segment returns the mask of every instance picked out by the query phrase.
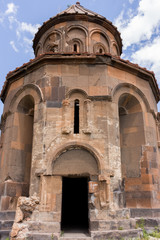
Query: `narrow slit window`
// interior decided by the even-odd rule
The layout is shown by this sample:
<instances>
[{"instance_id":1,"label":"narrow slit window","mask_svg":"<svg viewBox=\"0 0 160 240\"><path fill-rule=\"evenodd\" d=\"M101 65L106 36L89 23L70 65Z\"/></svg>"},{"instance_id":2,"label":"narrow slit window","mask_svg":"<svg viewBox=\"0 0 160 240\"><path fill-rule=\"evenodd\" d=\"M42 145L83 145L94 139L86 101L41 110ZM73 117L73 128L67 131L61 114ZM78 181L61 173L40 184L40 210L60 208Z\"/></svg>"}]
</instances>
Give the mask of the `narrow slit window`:
<instances>
[{"instance_id":1,"label":"narrow slit window","mask_svg":"<svg viewBox=\"0 0 160 240\"><path fill-rule=\"evenodd\" d=\"M79 133L79 100L75 100L74 105L74 133L77 134Z\"/></svg>"},{"instance_id":2,"label":"narrow slit window","mask_svg":"<svg viewBox=\"0 0 160 240\"><path fill-rule=\"evenodd\" d=\"M77 44L74 44L74 52L77 52Z\"/></svg>"},{"instance_id":3,"label":"narrow slit window","mask_svg":"<svg viewBox=\"0 0 160 240\"><path fill-rule=\"evenodd\" d=\"M100 55L102 52L103 54L103 51L101 47L99 50Z\"/></svg>"}]
</instances>

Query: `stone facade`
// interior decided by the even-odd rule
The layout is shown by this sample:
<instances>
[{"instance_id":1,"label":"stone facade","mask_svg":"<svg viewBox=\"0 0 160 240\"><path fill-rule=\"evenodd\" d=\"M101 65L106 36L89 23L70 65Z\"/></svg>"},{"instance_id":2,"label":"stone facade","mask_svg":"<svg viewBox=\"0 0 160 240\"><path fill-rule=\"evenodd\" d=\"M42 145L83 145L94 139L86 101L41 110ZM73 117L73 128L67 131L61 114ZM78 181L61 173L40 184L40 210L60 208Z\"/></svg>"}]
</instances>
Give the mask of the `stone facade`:
<instances>
[{"instance_id":1,"label":"stone facade","mask_svg":"<svg viewBox=\"0 0 160 240\"><path fill-rule=\"evenodd\" d=\"M35 58L28 63L8 74L1 95L1 99L4 103L4 109L1 121L0 168L0 211L16 211L15 221L11 235L13 239L25 239L28 233L34 232L54 234L54 239L59 238L62 230L68 227L64 219L70 219L70 229L75 222L80 227L86 221L84 228L88 228L93 239L98 239L97 231L104 236L104 231L115 230L121 226L121 221L126 222L126 228L135 227L135 221L128 221L134 209L160 209L160 116L157 112L157 103L160 98L160 92L153 73L120 58L122 47L120 35L116 28L105 18L84 8L78 2L43 24L34 38L33 46L35 53ZM83 189L87 189L87 198L86 210L80 205ZM71 198L64 198L66 190ZM64 203L65 199L69 209L68 213ZM78 217L82 222L76 222ZM131 234L136 236L137 232ZM85 215L80 213L85 211ZM73 202L74 194L76 197Z\"/></svg>"}]
</instances>

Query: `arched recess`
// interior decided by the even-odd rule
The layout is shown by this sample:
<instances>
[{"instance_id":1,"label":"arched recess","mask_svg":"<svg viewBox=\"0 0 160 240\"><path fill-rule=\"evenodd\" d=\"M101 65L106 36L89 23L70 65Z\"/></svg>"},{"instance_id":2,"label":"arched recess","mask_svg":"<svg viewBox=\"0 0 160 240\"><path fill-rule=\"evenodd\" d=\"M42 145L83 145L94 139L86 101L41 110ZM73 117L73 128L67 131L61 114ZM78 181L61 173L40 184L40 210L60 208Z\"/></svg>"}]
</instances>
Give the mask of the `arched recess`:
<instances>
[{"instance_id":1,"label":"arched recess","mask_svg":"<svg viewBox=\"0 0 160 240\"><path fill-rule=\"evenodd\" d=\"M84 98L88 98L88 97L87 93L83 90L81 89L76 88L69 90L66 95L66 98L70 98L72 95L77 94L81 94Z\"/></svg>"},{"instance_id":2,"label":"arched recess","mask_svg":"<svg viewBox=\"0 0 160 240\"><path fill-rule=\"evenodd\" d=\"M141 159L142 161L142 150L146 142L146 136L145 132L146 128L144 115L148 112L150 112L150 107L146 97L142 91L132 84L126 83L121 83L114 88L112 92L112 101L117 107L117 118L119 117L120 146L121 152L121 160L122 180L122 184L124 192L124 206L131 207L136 207L138 201L140 202L143 194L139 192L141 180L142 166ZM139 201L135 195L133 189L137 190L139 195Z\"/></svg>"},{"instance_id":3,"label":"arched recess","mask_svg":"<svg viewBox=\"0 0 160 240\"><path fill-rule=\"evenodd\" d=\"M103 54L109 51L106 50L106 47L101 43L100 42L96 43L93 47L94 54L95 53Z\"/></svg>"},{"instance_id":4,"label":"arched recess","mask_svg":"<svg viewBox=\"0 0 160 240\"><path fill-rule=\"evenodd\" d=\"M141 158L142 146L145 145L145 138L144 125L142 109L140 102L138 101L136 97L129 93L123 93L120 97L118 102L119 116L120 141L121 153L121 162L122 176L124 179L129 178L136 178L140 177L141 172L140 169L140 162Z\"/></svg>"},{"instance_id":5,"label":"arched recess","mask_svg":"<svg viewBox=\"0 0 160 240\"><path fill-rule=\"evenodd\" d=\"M28 196L29 194L30 178L31 167L32 151L33 133L35 110L35 105L39 104L43 99L40 89L36 85L32 84L28 84L23 87L17 91L12 100L10 106L10 110L13 115L13 125L11 131L11 137L12 135L11 144L11 154L9 166L9 174L12 180L22 185L22 189L25 185L25 191L21 191L23 195ZM15 133L16 130L16 135Z\"/></svg>"},{"instance_id":6,"label":"arched recess","mask_svg":"<svg viewBox=\"0 0 160 240\"><path fill-rule=\"evenodd\" d=\"M31 95L33 97L35 105L36 104L38 104L44 100L43 95L41 90L37 85L33 84L27 84L23 86L16 92L16 93L12 99L9 106L9 111L13 113L14 112L16 111L18 104L21 100L21 99L27 95Z\"/></svg>"},{"instance_id":7,"label":"arched recess","mask_svg":"<svg viewBox=\"0 0 160 240\"><path fill-rule=\"evenodd\" d=\"M47 167L46 174L49 175L64 175L62 176L71 175L75 175L88 176L99 175L103 169L102 164L102 156L97 152L98 151L88 144L84 142L70 142L65 144L61 147L56 150L52 148L48 151L47 163Z\"/></svg>"},{"instance_id":8,"label":"arched recess","mask_svg":"<svg viewBox=\"0 0 160 240\"><path fill-rule=\"evenodd\" d=\"M142 91L134 85L129 83L121 83L119 84L113 89L111 94L112 98L112 101L118 104L119 99L122 94L125 93L129 93L135 96L141 105L143 113L144 112L150 112L151 110L149 103L146 97Z\"/></svg>"},{"instance_id":9,"label":"arched recess","mask_svg":"<svg viewBox=\"0 0 160 240\"><path fill-rule=\"evenodd\" d=\"M90 45L92 49L91 52L95 51L94 52L96 53L97 51L97 47L98 49L102 48L104 52L110 53L110 40L107 34L103 31L99 29L93 29L90 33L90 37L91 41Z\"/></svg>"},{"instance_id":10,"label":"arched recess","mask_svg":"<svg viewBox=\"0 0 160 240\"><path fill-rule=\"evenodd\" d=\"M66 150L66 152L61 153L59 157L53 162L52 167L52 171L53 175L59 175L66 176L70 175L83 176L98 175L98 168L96 160L91 153L81 148L76 148L74 149L70 149Z\"/></svg>"},{"instance_id":11,"label":"arched recess","mask_svg":"<svg viewBox=\"0 0 160 240\"><path fill-rule=\"evenodd\" d=\"M66 41L68 45L68 48L67 46L66 51L71 52L77 52L81 53L82 52L86 52L87 50L87 45L88 47L87 41L88 37L88 33L87 29L83 26L79 25L72 25L67 28ZM77 47L77 51L75 51L75 44Z\"/></svg>"},{"instance_id":12,"label":"arched recess","mask_svg":"<svg viewBox=\"0 0 160 240\"><path fill-rule=\"evenodd\" d=\"M118 47L116 43L114 42L112 42L111 49L112 55L115 56L119 56L120 55Z\"/></svg>"},{"instance_id":13,"label":"arched recess","mask_svg":"<svg viewBox=\"0 0 160 240\"><path fill-rule=\"evenodd\" d=\"M76 38L75 38L71 40L70 43L70 50L71 52L80 53L84 52L84 44L80 39Z\"/></svg>"},{"instance_id":14,"label":"arched recess","mask_svg":"<svg viewBox=\"0 0 160 240\"><path fill-rule=\"evenodd\" d=\"M61 132L65 133L81 134L82 132L86 134L91 134L93 123L93 117L91 113L95 110L92 109L94 108L93 101L89 99L88 95L84 90L80 89L72 89L66 94L66 98L63 103L63 110L64 108L62 119L63 117L64 127ZM68 103L67 105L65 104Z\"/></svg>"},{"instance_id":15,"label":"arched recess","mask_svg":"<svg viewBox=\"0 0 160 240\"><path fill-rule=\"evenodd\" d=\"M47 35L44 41L43 46L43 50L44 54L46 52L61 52L62 50L62 33L60 31L56 30L53 31L48 34Z\"/></svg>"},{"instance_id":16,"label":"arched recess","mask_svg":"<svg viewBox=\"0 0 160 240\"><path fill-rule=\"evenodd\" d=\"M88 99L88 95L87 94L84 90L80 89L72 89L66 94L66 98L63 102L63 107L62 116L63 122L62 133L67 134L71 133L75 134L79 134L84 133L89 134L91 133L91 129L89 128L89 124L91 127L92 123L91 115L92 107L92 101Z\"/></svg>"},{"instance_id":17,"label":"arched recess","mask_svg":"<svg viewBox=\"0 0 160 240\"><path fill-rule=\"evenodd\" d=\"M43 51L42 44L39 42L35 50L35 55L36 57L43 53Z\"/></svg>"},{"instance_id":18,"label":"arched recess","mask_svg":"<svg viewBox=\"0 0 160 240\"><path fill-rule=\"evenodd\" d=\"M16 181L21 182L23 182L28 185L28 189L29 188L30 180L31 162L32 152L33 130L34 112L34 100L32 96L30 95L26 95L26 96L22 98L17 107L17 111L15 114L16 123L17 127L17 137L16 142L20 144L21 148L21 154L16 160ZM17 157L19 153L19 149L14 148L15 151L12 152L17 152Z\"/></svg>"}]
</instances>

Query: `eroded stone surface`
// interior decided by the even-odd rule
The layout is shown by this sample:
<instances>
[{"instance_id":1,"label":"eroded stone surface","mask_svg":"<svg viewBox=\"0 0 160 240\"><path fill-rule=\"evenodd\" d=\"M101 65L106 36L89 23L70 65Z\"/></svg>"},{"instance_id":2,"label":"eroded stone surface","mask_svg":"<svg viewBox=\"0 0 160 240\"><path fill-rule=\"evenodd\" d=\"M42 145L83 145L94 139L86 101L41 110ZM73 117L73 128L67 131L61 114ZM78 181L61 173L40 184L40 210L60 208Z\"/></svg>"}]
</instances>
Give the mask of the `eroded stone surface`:
<instances>
[{"instance_id":1,"label":"eroded stone surface","mask_svg":"<svg viewBox=\"0 0 160 240\"><path fill-rule=\"evenodd\" d=\"M153 211L160 208L160 184L159 180L160 172L160 115L157 111L156 105L160 98L160 92L153 73L120 58L122 44L119 32L112 24L101 16L83 8L80 4L76 3L63 12L46 22L37 33L34 40L35 59L8 74L1 96L4 103L4 110L1 121L0 160L0 211L17 211L11 234L12 239L24 239L28 235L29 239L38 239L40 233L48 238L47 232L53 234L53 238L58 239L63 228L63 194L66 190L73 198L68 200L67 209L69 218L75 211L75 215L85 210L81 204L84 191L79 185L73 184L73 189L64 189L64 178L69 178L73 180L77 178L86 180L87 197L86 220L93 239L109 238L112 234L108 231L113 231L114 239L128 236L127 229L133 237L140 233L136 228L136 217L154 217L153 221L145 219L145 224L159 226L159 221L155 219L159 217L159 211ZM75 217L73 224L80 215ZM120 232L123 224L124 231Z\"/></svg>"}]
</instances>

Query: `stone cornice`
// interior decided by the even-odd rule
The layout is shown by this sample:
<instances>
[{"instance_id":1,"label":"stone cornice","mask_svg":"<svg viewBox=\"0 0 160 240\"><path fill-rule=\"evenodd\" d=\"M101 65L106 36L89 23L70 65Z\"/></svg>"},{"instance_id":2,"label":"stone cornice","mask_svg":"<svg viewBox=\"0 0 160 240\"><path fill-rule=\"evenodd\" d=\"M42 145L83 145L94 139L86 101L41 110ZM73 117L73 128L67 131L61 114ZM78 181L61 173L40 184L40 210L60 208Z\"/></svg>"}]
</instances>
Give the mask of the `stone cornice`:
<instances>
[{"instance_id":1,"label":"stone cornice","mask_svg":"<svg viewBox=\"0 0 160 240\"><path fill-rule=\"evenodd\" d=\"M155 98L157 102L160 100L160 91L153 72L147 70L147 69L139 67L137 64L134 64L128 61L126 61L118 57L113 57L112 55L108 54L89 54L85 53L81 54L65 53L61 54L62 53L47 53L39 56L34 59L29 61L29 62L24 64L20 67L11 72L9 72L6 78L0 97L3 103L7 94L8 88L11 83L26 75L33 71L34 71L44 65L49 64L94 64L92 65L98 64L102 64L111 66L118 69L123 70L137 76L142 79L148 81L154 94Z\"/></svg>"}]
</instances>

